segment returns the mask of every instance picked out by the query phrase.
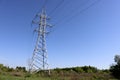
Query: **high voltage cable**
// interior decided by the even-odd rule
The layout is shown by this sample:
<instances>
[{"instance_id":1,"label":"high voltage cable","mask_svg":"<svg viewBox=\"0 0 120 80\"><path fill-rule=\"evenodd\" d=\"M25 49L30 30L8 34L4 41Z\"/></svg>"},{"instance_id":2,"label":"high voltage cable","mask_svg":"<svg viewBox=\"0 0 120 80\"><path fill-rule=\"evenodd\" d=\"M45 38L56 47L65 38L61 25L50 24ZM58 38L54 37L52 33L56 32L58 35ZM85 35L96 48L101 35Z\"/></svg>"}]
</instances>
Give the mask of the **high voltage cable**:
<instances>
[{"instance_id":1,"label":"high voltage cable","mask_svg":"<svg viewBox=\"0 0 120 80\"><path fill-rule=\"evenodd\" d=\"M59 23L59 21L54 24L57 25L59 24L60 25L67 22L71 21L72 19L76 17L76 15L78 15L83 12L90 8L100 1L101 0L97 0L91 4L87 7L83 9L74 15L70 16L72 17L67 18L67 20L65 20L65 19L60 22L62 23Z\"/></svg>"},{"instance_id":2,"label":"high voltage cable","mask_svg":"<svg viewBox=\"0 0 120 80\"><path fill-rule=\"evenodd\" d=\"M65 0L61 0L57 5L48 15L52 15L57 9L58 8L61 6L64 1Z\"/></svg>"},{"instance_id":3,"label":"high voltage cable","mask_svg":"<svg viewBox=\"0 0 120 80\"><path fill-rule=\"evenodd\" d=\"M65 8L65 6L68 6L70 4L70 1L67 2L67 4L64 5L64 6L61 6L63 3L60 4L60 6L57 7L57 9L55 11L52 12L55 12L58 8L62 8L62 9ZM59 14L58 12L57 14ZM65 0L64 0L65 3ZM60 6L61 6L61 7ZM53 13L52 14L53 14Z\"/></svg>"},{"instance_id":4,"label":"high voltage cable","mask_svg":"<svg viewBox=\"0 0 120 80\"><path fill-rule=\"evenodd\" d=\"M77 12L76 11L77 9L79 9L77 8L84 5L88 3L90 1L88 0L84 1L86 2L81 2L81 4L78 4L81 6L78 6L74 8L75 7L71 8L71 4L70 7L72 12ZM69 12L68 11L67 15L62 15L65 17L69 15L70 16L71 16ZM73 4L73 3L72 2L72 4ZM73 11L73 10L74 10L75 11Z\"/></svg>"},{"instance_id":5,"label":"high voltage cable","mask_svg":"<svg viewBox=\"0 0 120 80\"><path fill-rule=\"evenodd\" d=\"M64 4L66 5L61 7L67 8L67 9L66 12L68 9L68 7L70 10L71 8L69 8L70 6L71 7L73 3L71 4L69 4L70 2L70 1L66 3L68 4ZM89 0L88 0L85 1L80 4L78 4L82 6L89 2ZM65 12L61 14L63 18L63 15L66 19L66 16L70 15L71 17L70 13L67 13L65 16L64 14ZM71 12L75 13L73 12L75 12L76 8L73 7L72 10L75 10ZM59 21L63 20L61 19L59 19L58 22L54 23L56 24L57 23L59 23ZM81 6L76 7L78 8L79 7ZM57 15L59 14L58 12ZM64 18L64 20L65 20L65 19Z\"/></svg>"},{"instance_id":6,"label":"high voltage cable","mask_svg":"<svg viewBox=\"0 0 120 80\"><path fill-rule=\"evenodd\" d=\"M94 2L87 7L83 9L74 15L70 16L72 17L67 18L67 20L65 19L60 22L62 23L59 23L60 20L54 24L56 25L61 24L67 22L68 22L73 19L76 15L78 15L88 9L93 6L99 1L101 0L98 0ZM50 15L54 13L62 4L64 1L65 0L61 0L58 4L60 4L56 6L49 14ZM43 5L42 8L45 6L46 6L46 5L48 1L49 0L45 0ZM39 11L36 16L35 14L35 16L33 20L35 20L38 16ZM87 0L87 2L86 0L84 4L89 1L90 0ZM71 1L67 2L70 3L70 2ZM67 5L68 5L68 4L67 3ZM83 5L83 4L82 3L82 5ZM64 6L63 5L63 7L64 7Z\"/></svg>"},{"instance_id":7,"label":"high voltage cable","mask_svg":"<svg viewBox=\"0 0 120 80\"><path fill-rule=\"evenodd\" d=\"M70 2L71 4L71 1L65 2L68 3L63 6L59 8L64 8L62 7L66 8L70 6L71 6ZM79 4L80 5L84 5L88 2L90 1L88 0L87 0L83 3ZM54 26L59 23L60 20L57 21L59 22L56 22ZM65 14L64 17L66 17ZM53 29L52 32L54 31ZM57 14L59 14L58 12ZM73 3L72 2L72 4L73 4ZM76 9L75 8L75 10L76 10Z\"/></svg>"}]
</instances>

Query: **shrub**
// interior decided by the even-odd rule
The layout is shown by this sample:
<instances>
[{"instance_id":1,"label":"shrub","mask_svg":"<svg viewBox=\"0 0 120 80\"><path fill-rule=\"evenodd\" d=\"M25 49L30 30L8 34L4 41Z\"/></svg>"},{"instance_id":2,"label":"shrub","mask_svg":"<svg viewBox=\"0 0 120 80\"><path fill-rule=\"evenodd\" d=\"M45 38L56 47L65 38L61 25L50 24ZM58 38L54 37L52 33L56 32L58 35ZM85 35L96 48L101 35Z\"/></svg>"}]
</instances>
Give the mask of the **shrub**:
<instances>
[{"instance_id":1,"label":"shrub","mask_svg":"<svg viewBox=\"0 0 120 80\"><path fill-rule=\"evenodd\" d=\"M74 70L73 71L77 72L78 73L83 73L85 71L80 67L76 67L72 69Z\"/></svg>"},{"instance_id":2,"label":"shrub","mask_svg":"<svg viewBox=\"0 0 120 80\"><path fill-rule=\"evenodd\" d=\"M119 79L120 79L120 55L116 55L114 59L116 63L117 64L113 64L110 68L110 71L113 76Z\"/></svg>"}]
</instances>

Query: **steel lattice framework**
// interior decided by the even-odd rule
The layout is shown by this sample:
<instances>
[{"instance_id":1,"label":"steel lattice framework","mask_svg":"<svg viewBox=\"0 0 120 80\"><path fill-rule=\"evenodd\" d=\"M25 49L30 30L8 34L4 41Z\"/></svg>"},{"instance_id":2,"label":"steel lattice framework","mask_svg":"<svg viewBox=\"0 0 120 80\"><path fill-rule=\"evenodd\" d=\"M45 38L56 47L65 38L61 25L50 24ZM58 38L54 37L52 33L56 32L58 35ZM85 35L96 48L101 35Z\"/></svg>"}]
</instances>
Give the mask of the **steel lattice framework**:
<instances>
[{"instance_id":1,"label":"steel lattice framework","mask_svg":"<svg viewBox=\"0 0 120 80\"><path fill-rule=\"evenodd\" d=\"M39 23L38 21L39 26L37 30L36 30L38 34L36 43L33 53L32 59L30 63L30 71L36 71L43 70L47 70L48 68L47 55L48 57L47 53L46 44L46 34L48 34L49 30L48 32L49 29L47 28L50 28L50 25L47 24L47 18L48 20L45 9L42 9L42 11L40 15L38 15L39 19Z\"/></svg>"}]
</instances>

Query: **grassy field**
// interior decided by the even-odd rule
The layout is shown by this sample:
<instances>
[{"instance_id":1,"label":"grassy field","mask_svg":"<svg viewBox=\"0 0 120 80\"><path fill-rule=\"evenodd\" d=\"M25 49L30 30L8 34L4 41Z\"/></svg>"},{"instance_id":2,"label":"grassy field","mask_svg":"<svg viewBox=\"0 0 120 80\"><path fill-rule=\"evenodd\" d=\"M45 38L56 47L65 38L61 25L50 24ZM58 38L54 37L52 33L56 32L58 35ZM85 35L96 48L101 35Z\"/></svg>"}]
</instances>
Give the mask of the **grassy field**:
<instances>
[{"instance_id":1,"label":"grassy field","mask_svg":"<svg viewBox=\"0 0 120 80\"><path fill-rule=\"evenodd\" d=\"M31 77L27 78L21 77L7 76L0 76L0 80L52 80L50 78L46 78L38 77Z\"/></svg>"},{"instance_id":2,"label":"grassy field","mask_svg":"<svg viewBox=\"0 0 120 80\"><path fill-rule=\"evenodd\" d=\"M42 71L41 69L41 71L30 74L24 67L16 67L15 69L11 68L1 65L0 66L0 80L118 80L116 79L112 76L110 71L108 70L100 70L94 67L90 66L76 67L69 68L65 68L59 69L61 68L52 69L50 70L51 74L49 76L48 71Z\"/></svg>"},{"instance_id":3,"label":"grassy field","mask_svg":"<svg viewBox=\"0 0 120 80\"><path fill-rule=\"evenodd\" d=\"M118 80L116 79L99 79L101 78L97 79L92 78L94 79L85 78L85 76L83 79L79 79L73 78L72 79L68 78L47 78L43 77L45 78L39 77L32 77L26 78L20 77L6 76L0 76L0 80Z\"/></svg>"},{"instance_id":4,"label":"grassy field","mask_svg":"<svg viewBox=\"0 0 120 80\"><path fill-rule=\"evenodd\" d=\"M47 77L49 76L45 77L44 75L44 77L36 75L26 76L28 77L24 76L20 76L10 75L4 74L6 75L0 75L0 80L118 80L116 79L115 79L109 76L109 74L104 74L98 73L100 74L96 73L98 74L94 73L96 74L90 73L85 73L83 74L75 75L71 74L73 75L59 76L57 76L53 75L55 76L51 76Z\"/></svg>"}]
</instances>

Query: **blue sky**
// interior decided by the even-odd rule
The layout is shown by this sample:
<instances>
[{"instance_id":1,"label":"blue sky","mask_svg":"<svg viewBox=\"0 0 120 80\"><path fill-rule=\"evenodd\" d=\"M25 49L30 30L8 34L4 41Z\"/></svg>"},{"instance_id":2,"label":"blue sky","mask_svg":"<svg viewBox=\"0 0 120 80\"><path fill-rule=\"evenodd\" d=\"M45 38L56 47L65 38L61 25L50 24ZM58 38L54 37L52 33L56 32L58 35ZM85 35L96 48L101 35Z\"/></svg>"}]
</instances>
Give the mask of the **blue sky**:
<instances>
[{"instance_id":1,"label":"blue sky","mask_svg":"<svg viewBox=\"0 0 120 80\"><path fill-rule=\"evenodd\" d=\"M120 1L118 0L100 0L94 4L95 5L89 6L98 0L64 0L65 1L56 8L58 9L54 9L62 0L49 0L46 4L46 8L48 16L52 19L48 22L54 25L52 31L47 37L48 60L51 68L60 67L67 67L80 66L89 65L97 67L101 69L109 68L109 67L113 62L114 64L114 57L116 54L120 54L120 22ZM31 22L36 14L41 10L43 3L44 5L44 0L0 0L0 63L13 67L18 66L27 66L29 58L31 58L35 44L36 36L37 35L33 33L34 27L35 26L31 27Z\"/></svg>"}]
</instances>

